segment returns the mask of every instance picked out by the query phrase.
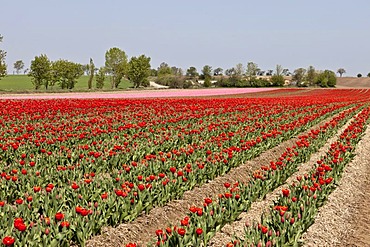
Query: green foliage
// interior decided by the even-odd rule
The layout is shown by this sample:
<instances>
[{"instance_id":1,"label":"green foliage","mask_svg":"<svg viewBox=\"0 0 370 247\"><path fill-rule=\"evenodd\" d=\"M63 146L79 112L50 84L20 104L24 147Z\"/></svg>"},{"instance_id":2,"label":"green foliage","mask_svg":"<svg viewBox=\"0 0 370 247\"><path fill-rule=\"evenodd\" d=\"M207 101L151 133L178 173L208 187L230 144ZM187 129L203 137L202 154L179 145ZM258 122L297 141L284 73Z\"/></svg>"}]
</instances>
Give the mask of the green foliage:
<instances>
[{"instance_id":1,"label":"green foliage","mask_svg":"<svg viewBox=\"0 0 370 247\"><path fill-rule=\"evenodd\" d=\"M51 68L51 81L50 86L54 86L57 82L61 89L73 89L75 85L77 82L78 78L82 76L84 72L83 70L83 66L80 64L61 59L54 62L52 62ZM46 87L47 89L47 85L45 85Z\"/></svg>"},{"instance_id":2,"label":"green foliage","mask_svg":"<svg viewBox=\"0 0 370 247\"><path fill-rule=\"evenodd\" d=\"M205 76L204 87L208 87L206 88L211 87L212 83L211 82L211 77L209 76Z\"/></svg>"},{"instance_id":3,"label":"green foliage","mask_svg":"<svg viewBox=\"0 0 370 247\"><path fill-rule=\"evenodd\" d=\"M257 72L260 71L257 64L253 62L248 62L246 72L246 77L248 82L253 86L254 82L255 84Z\"/></svg>"},{"instance_id":4,"label":"green foliage","mask_svg":"<svg viewBox=\"0 0 370 247\"><path fill-rule=\"evenodd\" d=\"M162 62L158 68L157 73L158 77L160 77L170 75L172 74L172 70L170 66L167 63L163 62Z\"/></svg>"},{"instance_id":5,"label":"green foliage","mask_svg":"<svg viewBox=\"0 0 370 247\"><path fill-rule=\"evenodd\" d=\"M221 76L223 73L223 69L219 67L215 69L214 72L214 76Z\"/></svg>"},{"instance_id":6,"label":"green foliage","mask_svg":"<svg viewBox=\"0 0 370 247\"><path fill-rule=\"evenodd\" d=\"M101 67L96 74L95 79L96 77L96 88L98 89L102 89L104 87L104 83L106 75L105 68L103 67Z\"/></svg>"},{"instance_id":7,"label":"green foliage","mask_svg":"<svg viewBox=\"0 0 370 247\"><path fill-rule=\"evenodd\" d=\"M307 81L308 85L312 85L311 86L315 84L316 71L314 67L313 66L309 66L309 68L307 70L305 81Z\"/></svg>"},{"instance_id":8,"label":"green foliage","mask_svg":"<svg viewBox=\"0 0 370 247\"><path fill-rule=\"evenodd\" d=\"M302 68L299 68L295 70L293 74L292 79L294 81L298 87L303 86L304 86L304 82L303 84L305 77L306 73L306 69Z\"/></svg>"},{"instance_id":9,"label":"green foliage","mask_svg":"<svg viewBox=\"0 0 370 247\"><path fill-rule=\"evenodd\" d=\"M336 76L334 72L329 70L325 70L324 72L318 73L317 74L315 78L315 83L320 86L323 87L334 87L336 84Z\"/></svg>"},{"instance_id":10,"label":"green foliage","mask_svg":"<svg viewBox=\"0 0 370 247\"><path fill-rule=\"evenodd\" d=\"M157 77L156 82L157 83L161 85L168 86L171 88L184 88L184 84L186 88L187 87L190 86L188 82L186 84L185 81L185 77L181 76L171 75L163 75L159 77Z\"/></svg>"},{"instance_id":11,"label":"green foliage","mask_svg":"<svg viewBox=\"0 0 370 247\"><path fill-rule=\"evenodd\" d=\"M150 74L151 70L150 62L151 58L144 55L142 55L138 57L132 57L129 63L128 64L128 77L130 81L134 83L134 87L137 88L140 86L148 86L149 83L148 78Z\"/></svg>"},{"instance_id":12,"label":"green foliage","mask_svg":"<svg viewBox=\"0 0 370 247\"><path fill-rule=\"evenodd\" d=\"M92 84L95 72L95 66L92 58L90 58L90 62L88 67L89 71L88 89L92 89Z\"/></svg>"},{"instance_id":13,"label":"green foliage","mask_svg":"<svg viewBox=\"0 0 370 247\"><path fill-rule=\"evenodd\" d=\"M285 81L284 77L281 74L279 75L276 74L271 77L271 82L273 86L283 86L285 82Z\"/></svg>"},{"instance_id":14,"label":"green foliage","mask_svg":"<svg viewBox=\"0 0 370 247\"><path fill-rule=\"evenodd\" d=\"M7 72L7 66L5 62L6 53L5 51L0 49L0 80L4 77L6 76ZM3 38L2 34L1 36L0 34L0 43L2 42Z\"/></svg>"},{"instance_id":15,"label":"green foliage","mask_svg":"<svg viewBox=\"0 0 370 247\"><path fill-rule=\"evenodd\" d=\"M189 80L185 80L183 83L183 88L186 89L191 88L193 85L191 81Z\"/></svg>"},{"instance_id":16,"label":"green foliage","mask_svg":"<svg viewBox=\"0 0 370 247\"><path fill-rule=\"evenodd\" d=\"M356 75L358 76L356 77L361 78L362 76L362 74L360 73Z\"/></svg>"},{"instance_id":17,"label":"green foliage","mask_svg":"<svg viewBox=\"0 0 370 247\"><path fill-rule=\"evenodd\" d=\"M256 78L251 82L248 81L239 76L231 75L233 76L225 77L221 77L216 83L217 86L224 87L268 87L272 86L270 82L270 81L267 80L262 78Z\"/></svg>"},{"instance_id":18,"label":"green foliage","mask_svg":"<svg viewBox=\"0 0 370 247\"><path fill-rule=\"evenodd\" d=\"M272 86L283 86L285 82L284 76L282 75L286 75L287 71L287 69L282 69L284 68L280 65L276 65L276 67L275 74L271 76L270 83L271 81Z\"/></svg>"},{"instance_id":19,"label":"green foliage","mask_svg":"<svg viewBox=\"0 0 370 247\"><path fill-rule=\"evenodd\" d=\"M125 52L116 47L112 48L110 48L105 54L105 63L106 73L108 73L111 77L111 88L114 89L118 87L118 86L121 82L122 78L126 75L128 62L127 56Z\"/></svg>"},{"instance_id":20,"label":"green foliage","mask_svg":"<svg viewBox=\"0 0 370 247\"><path fill-rule=\"evenodd\" d=\"M21 73L20 72L24 67L25 66L23 61L21 60L19 60L15 62L14 65L14 69L15 69L17 74Z\"/></svg>"},{"instance_id":21,"label":"green foliage","mask_svg":"<svg viewBox=\"0 0 370 247\"><path fill-rule=\"evenodd\" d=\"M175 66L172 66L171 69L171 74L178 76L182 76L183 75L183 71L182 69Z\"/></svg>"},{"instance_id":22,"label":"green foliage","mask_svg":"<svg viewBox=\"0 0 370 247\"><path fill-rule=\"evenodd\" d=\"M31 61L30 71L28 75L32 78L32 82L36 90L40 89L40 88L43 84L47 90L48 86L51 76L51 63L47 56L43 54L39 56L35 56L34 60Z\"/></svg>"},{"instance_id":23,"label":"green foliage","mask_svg":"<svg viewBox=\"0 0 370 247\"><path fill-rule=\"evenodd\" d=\"M158 71L157 70L153 68L152 70L151 68L150 76L156 77L158 75Z\"/></svg>"},{"instance_id":24,"label":"green foliage","mask_svg":"<svg viewBox=\"0 0 370 247\"><path fill-rule=\"evenodd\" d=\"M202 74L201 79L205 79L206 80L208 78L210 84L210 81L212 73L212 67L208 65L205 65L202 70Z\"/></svg>"},{"instance_id":25,"label":"green foliage","mask_svg":"<svg viewBox=\"0 0 370 247\"><path fill-rule=\"evenodd\" d=\"M187 69L186 76L190 78L194 78L198 76L199 76L199 75L196 68L192 66Z\"/></svg>"},{"instance_id":26,"label":"green foliage","mask_svg":"<svg viewBox=\"0 0 370 247\"><path fill-rule=\"evenodd\" d=\"M370 71L367 75L367 77L370 77Z\"/></svg>"}]
</instances>

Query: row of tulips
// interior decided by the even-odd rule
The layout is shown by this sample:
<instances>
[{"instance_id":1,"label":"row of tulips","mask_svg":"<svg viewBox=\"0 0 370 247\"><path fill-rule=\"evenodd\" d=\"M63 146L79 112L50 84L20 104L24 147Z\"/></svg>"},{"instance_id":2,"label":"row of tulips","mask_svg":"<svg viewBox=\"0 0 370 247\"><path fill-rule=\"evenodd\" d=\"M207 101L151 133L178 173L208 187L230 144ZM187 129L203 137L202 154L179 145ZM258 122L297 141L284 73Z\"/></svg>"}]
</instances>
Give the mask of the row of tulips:
<instances>
[{"instance_id":1,"label":"row of tulips","mask_svg":"<svg viewBox=\"0 0 370 247\"><path fill-rule=\"evenodd\" d=\"M297 246L302 245L301 236L314 222L318 210L326 201L331 192L335 189L343 173L344 168L353 158L355 148L359 141L369 122L370 112L370 108L365 108L356 118L347 129L343 132L338 140L331 144L330 150L318 161L314 169L311 170L309 174L297 177L295 182L290 185L288 189L283 189L280 197L271 208L269 213L261 218L261 223L251 225L245 228L245 236L242 238L237 238L225 245L228 247L237 246Z\"/></svg>"},{"instance_id":2,"label":"row of tulips","mask_svg":"<svg viewBox=\"0 0 370 247\"><path fill-rule=\"evenodd\" d=\"M216 202L212 202L212 199L206 198L203 207L191 207L189 216L182 220L179 226L170 227L165 230L158 230L156 233L158 237L157 245L162 246L206 246L208 242L221 227L227 223L235 220L241 212L248 210L252 202L259 198L263 198L266 194L282 184L293 174L301 163L307 161L311 155L324 145L329 138L355 114L359 111L361 107L357 106L341 113L336 117L321 126L317 129L310 131L309 134L300 136L295 145L285 150L279 159L263 166L253 174L248 184L244 184L236 183L232 185L228 183L224 184L227 190L224 194L221 194Z\"/></svg>"}]
</instances>

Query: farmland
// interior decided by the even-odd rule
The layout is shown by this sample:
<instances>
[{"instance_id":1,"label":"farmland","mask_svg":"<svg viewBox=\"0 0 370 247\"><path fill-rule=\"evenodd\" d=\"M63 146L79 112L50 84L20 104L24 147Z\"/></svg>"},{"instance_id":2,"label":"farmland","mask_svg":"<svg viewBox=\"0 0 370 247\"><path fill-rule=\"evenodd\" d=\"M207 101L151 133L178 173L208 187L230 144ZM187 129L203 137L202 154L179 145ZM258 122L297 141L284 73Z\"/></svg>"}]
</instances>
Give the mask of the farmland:
<instances>
[{"instance_id":1,"label":"farmland","mask_svg":"<svg viewBox=\"0 0 370 247\"><path fill-rule=\"evenodd\" d=\"M369 122L369 91L364 89L301 90L297 89L249 90L235 96L216 97L215 91L210 94L179 93L171 94L160 93L151 99L144 93L126 97L109 95L96 99L96 95L68 97L1 97L0 178L0 237L5 246L133 246L137 244L167 246L274 246L293 245L303 241L303 234L315 221L317 213L340 182L344 170L354 157L358 145ZM255 204L265 201L264 209L252 221L248 212L255 210ZM222 235L228 228L236 231ZM233 226L240 221L243 226ZM265 200L274 194L273 200Z\"/></svg>"},{"instance_id":2,"label":"farmland","mask_svg":"<svg viewBox=\"0 0 370 247\"><path fill-rule=\"evenodd\" d=\"M36 92L32 83L32 78L26 75L9 75L2 79L0 85L0 92L4 91L7 92ZM87 91L88 76L84 75L78 79L74 91ZM124 79L120 85L119 84L119 89L126 89L133 86L130 82ZM64 92L56 86L53 88L49 88L48 90L42 89L36 91L38 92L46 92L54 90L60 92ZM110 81L106 78L104 85L103 90L110 90ZM68 91L67 89L63 91ZM94 86L95 89L95 85Z\"/></svg>"}]
</instances>

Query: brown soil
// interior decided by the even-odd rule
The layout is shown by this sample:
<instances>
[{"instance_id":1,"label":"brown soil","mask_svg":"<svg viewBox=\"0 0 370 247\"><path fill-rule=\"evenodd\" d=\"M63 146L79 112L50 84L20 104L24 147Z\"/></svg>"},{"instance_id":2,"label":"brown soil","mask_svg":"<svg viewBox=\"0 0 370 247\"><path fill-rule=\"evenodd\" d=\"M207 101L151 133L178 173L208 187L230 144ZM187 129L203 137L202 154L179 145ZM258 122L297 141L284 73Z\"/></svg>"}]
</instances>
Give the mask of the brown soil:
<instances>
[{"instance_id":1,"label":"brown soil","mask_svg":"<svg viewBox=\"0 0 370 247\"><path fill-rule=\"evenodd\" d=\"M359 78L355 77L338 77L337 79L337 83L336 87L339 88L370 88L370 77L363 77Z\"/></svg>"},{"instance_id":2,"label":"brown soil","mask_svg":"<svg viewBox=\"0 0 370 247\"><path fill-rule=\"evenodd\" d=\"M370 167L369 163L370 157L370 125L356 149L356 155L353 161L348 164L344 170L344 174L337 188L329 197L327 204L320 209L314 223L303 237L307 247L316 246L347 246L370 247L370 241Z\"/></svg>"},{"instance_id":3,"label":"brown soil","mask_svg":"<svg viewBox=\"0 0 370 247\"><path fill-rule=\"evenodd\" d=\"M120 225L116 228L110 227L103 228L101 235L96 236L89 240L86 246L90 247L115 246L121 246L126 243L133 242L144 244L154 239L151 238L155 237L155 230L174 224L178 224L181 219L187 215L190 206L202 206L204 198L208 197L215 198L220 193L224 193L224 183L237 181L246 182L250 174L255 170L260 168L261 164L277 159L286 148L292 146L297 139L293 139L286 141L275 147L265 152L258 157L252 160L247 162L243 165L233 169L227 174L217 178L203 185L185 193L182 199L173 201L162 207L158 207L151 210L149 214L144 214L132 222ZM317 128L326 120L312 128Z\"/></svg>"}]
</instances>

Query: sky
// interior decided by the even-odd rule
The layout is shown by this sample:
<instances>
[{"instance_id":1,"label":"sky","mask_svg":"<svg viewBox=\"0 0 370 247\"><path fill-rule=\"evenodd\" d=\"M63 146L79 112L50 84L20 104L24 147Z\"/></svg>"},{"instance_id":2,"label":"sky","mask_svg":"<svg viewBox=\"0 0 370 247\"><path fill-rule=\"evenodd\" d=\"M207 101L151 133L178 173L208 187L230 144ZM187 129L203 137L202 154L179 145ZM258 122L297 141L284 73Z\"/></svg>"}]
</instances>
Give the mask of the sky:
<instances>
[{"instance_id":1,"label":"sky","mask_svg":"<svg viewBox=\"0 0 370 247\"><path fill-rule=\"evenodd\" d=\"M354 76L360 73L367 75L370 71L370 0L349 1L341 0L313 0L309 1L285 0L261 0L257 1L245 0L188 0L184 1L168 0L143 0L139 1L117 0L16 0L0 0L0 33L4 38L0 48L7 51L6 61L9 73L13 73L13 63L18 60L23 60L27 68L36 55L46 54L51 60L64 59L84 64L89 63L90 56L94 61L96 66L104 66L104 54L109 48L117 47L125 51L129 58L143 54L150 57L152 67L157 68L163 61L172 66L181 67L184 71L191 66L195 66L199 72L204 65L209 65L213 68L221 67L225 70L241 63L245 65L251 61L257 63L262 70L274 69L278 63L293 72L298 67L306 68L311 65L320 70L329 69L336 72L338 68L345 68L347 76Z\"/></svg>"}]
</instances>

